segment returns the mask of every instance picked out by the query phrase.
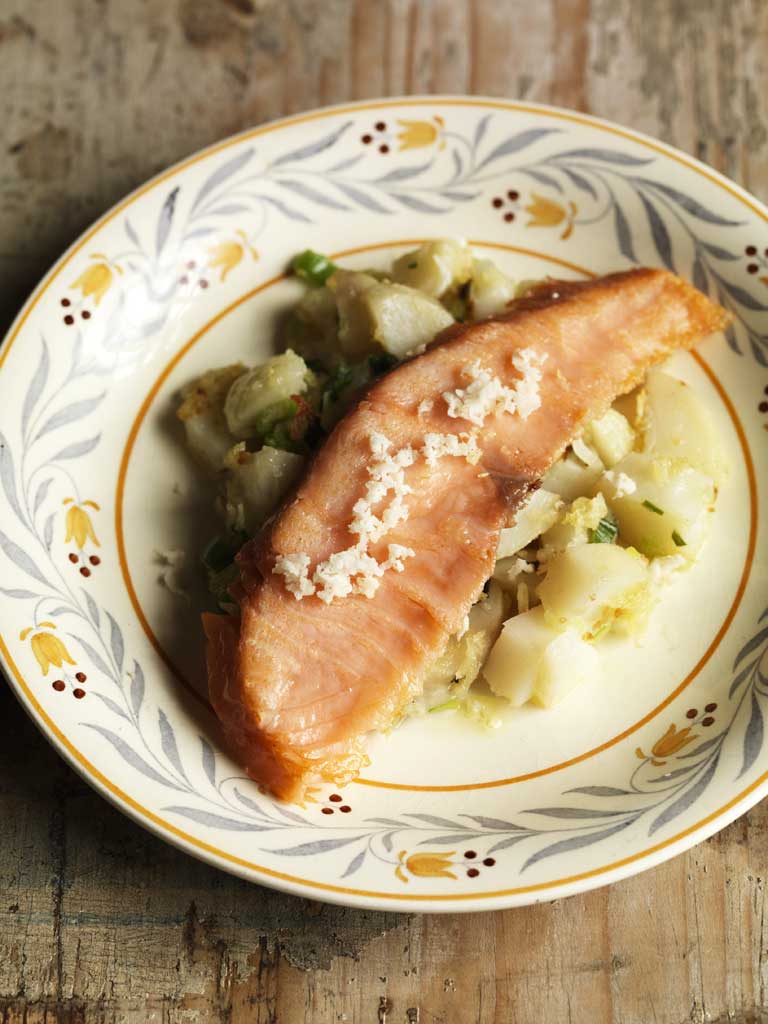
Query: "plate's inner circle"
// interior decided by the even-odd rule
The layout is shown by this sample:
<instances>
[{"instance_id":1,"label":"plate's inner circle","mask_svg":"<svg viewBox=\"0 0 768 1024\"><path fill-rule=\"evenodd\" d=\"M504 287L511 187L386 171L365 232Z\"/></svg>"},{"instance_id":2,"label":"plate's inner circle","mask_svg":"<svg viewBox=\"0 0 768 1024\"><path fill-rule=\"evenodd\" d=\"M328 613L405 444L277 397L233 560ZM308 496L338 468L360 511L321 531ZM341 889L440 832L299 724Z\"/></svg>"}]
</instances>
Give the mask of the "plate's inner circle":
<instances>
[{"instance_id":1,"label":"plate's inner circle","mask_svg":"<svg viewBox=\"0 0 768 1024\"><path fill-rule=\"evenodd\" d=\"M371 762L361 781L404 788L470 788L543 774L590 756L626 735L664 705L682 686L703 687L695 693L703 695L718 661L718 640L741 595L750 530L751 503L744 500L749 484L738 434L717 381L706 362L706 347L703 359L683 354L674 356L669 370L690 383L706 404L727 449L731 472L720 493L710 536L695 566L664 591L644 635L636 640L609 640L602 645L603 673L553 710L526 708L505 713L502 726L491 731L450 712L409 721L386 736L373 737L369 747ZM122 501L117 510L122 539L121 564L137 614L150 640L161 651L179 686L188 687L204 699L206 689L204 647L198 613L211 607L197 563L198 551L219 528L212 507L214 488L184 451L182 430L172 414L179 388L204 370L238 360L256 364L274 351L279 320L300 294L299 286L291 280L280 280L246 295L180 350L157 381L135 425L122 459ZM517 279L584 276L590 271L531 250L472 242L473 246ZM184 584L189 594L188 602L172 593L158 581L157 552L185 552ZM385 266L414 242L386 243L335 256L351 267ZM153 546L147 547L146 521L153 522ZM707 602L695 601L706 590ZM688 614L695 603L697 616Z\"/></svg>"}]
</instances>

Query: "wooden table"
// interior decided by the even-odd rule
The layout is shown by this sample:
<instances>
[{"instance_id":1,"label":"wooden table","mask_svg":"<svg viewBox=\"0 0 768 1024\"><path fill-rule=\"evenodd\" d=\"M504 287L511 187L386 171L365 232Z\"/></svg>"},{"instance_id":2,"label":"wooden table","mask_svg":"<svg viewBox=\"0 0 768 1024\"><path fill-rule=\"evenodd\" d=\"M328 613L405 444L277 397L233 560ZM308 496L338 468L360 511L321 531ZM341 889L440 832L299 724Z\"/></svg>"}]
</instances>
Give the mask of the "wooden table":
<instances>
[{"instance_id":1,"label":"wooden table","mask_svg":"<svg viewBox=\"0 0 768 1024\"><path fill-rule=\"evenodd\" d=\"M624 1024L768 1021L765 890L768 867L768 812L764 804L688 855L609 889L526 909L484 915L406 916L346 910L282 896L221 874L164 845L119 815L60 762L4 689L0 717L0 1007L3 1023L50 1021L416 1024L611 1022ZM768 200L768 3L764 0L357 0L0 0L0 110L4 138L0 163L0 327L5 328L36 279L89 222L147 176L219 137L279 115L352 98L431 91L482 93L550 102L596 113L652 133L701 158Z\"/></svg>"}]
</instances>

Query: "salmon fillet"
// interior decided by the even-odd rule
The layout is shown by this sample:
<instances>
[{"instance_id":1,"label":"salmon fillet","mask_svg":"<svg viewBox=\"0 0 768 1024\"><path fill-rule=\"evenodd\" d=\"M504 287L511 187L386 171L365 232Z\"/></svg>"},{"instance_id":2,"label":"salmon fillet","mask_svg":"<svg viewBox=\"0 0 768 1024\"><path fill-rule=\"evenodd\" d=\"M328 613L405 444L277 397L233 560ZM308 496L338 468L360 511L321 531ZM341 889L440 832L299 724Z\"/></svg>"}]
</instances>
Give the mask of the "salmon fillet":
<instances>
[{"instance_id":1,"label":"salmon fillet","mask_svg":"<svg viewBox=\"0 0 768 1024\"><path fill-rule=\"evenodd\" d=\"M587 282L547 281L501 317L445 330L436 345L379 380L333 431L300 485L264 536L247 544L238 557L242 572L241 619L206 614L210 697L234 754L252 777L281 799L299 799L307 786L323 780L340 784L354 777L367 763L363 746L366 733L391 727L420 690L423 673L451 636L457 633L493 568L500 528L587 422L603 414L616 398L640 383L649 367L728 324L728 315L685 281L666 271L638 269ZM444 457L431 467L419 456L405 471L408 515L369 549L382 562L391 543L413 551L399 571L385 571L372 598L354 593L326 604L315 594L297 600L274 570L277 557L305 553L312 567L356 543L349 529L355 504L365 492L371 460L371 436L379 432L392 442L393 453L411 445L417 452L428 433L454 434L474 428L466 419L449 417L444 393L467 385L467 368L477 361L503 384L513 387L520 377L512 358L523 349L544 357L539 388L540 406L526 418L503 411L492 411L475 433L480 457L474 465L466 457Z\"/></svg>"}]
</instances>

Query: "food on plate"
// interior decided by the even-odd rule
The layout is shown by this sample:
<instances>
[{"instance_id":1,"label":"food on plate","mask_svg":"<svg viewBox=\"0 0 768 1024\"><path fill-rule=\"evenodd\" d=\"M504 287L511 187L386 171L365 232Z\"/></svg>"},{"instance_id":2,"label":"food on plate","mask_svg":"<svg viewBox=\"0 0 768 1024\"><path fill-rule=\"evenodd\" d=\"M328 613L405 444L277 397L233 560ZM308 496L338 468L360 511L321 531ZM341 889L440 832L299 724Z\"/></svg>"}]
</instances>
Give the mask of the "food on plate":
<instances>
[{"instance_id":1,"label":"food on plate","mask_svg":"<svg viewBox=\"0 0 768 1024\"><path fill-rule=\"evenodd\" d=\"M576 685L599 674L601 644L606 636L642 630L661 580L692 562L704 538L725 460L691 389L654 367L677 348L688 348L729 322L726 313L687 283L667 271L639 269L584 282L545 280L520 287L459 241L433 241L397 259L390 273L343 270L316 253L303 253L293 266L309 286L290 321L288 350L258 368L225 367L188 386L180 411L192 452L219 476L219 505L226 528L203 555L212 591L225 614L205 614L210 696L234 752L251 776L282 798L297 799L312 782L346 782L365 766L365 735L390 729L409 713L459 711L484 717L480 684L503 704L554 706Z\"/></svg>"}]
</instances>

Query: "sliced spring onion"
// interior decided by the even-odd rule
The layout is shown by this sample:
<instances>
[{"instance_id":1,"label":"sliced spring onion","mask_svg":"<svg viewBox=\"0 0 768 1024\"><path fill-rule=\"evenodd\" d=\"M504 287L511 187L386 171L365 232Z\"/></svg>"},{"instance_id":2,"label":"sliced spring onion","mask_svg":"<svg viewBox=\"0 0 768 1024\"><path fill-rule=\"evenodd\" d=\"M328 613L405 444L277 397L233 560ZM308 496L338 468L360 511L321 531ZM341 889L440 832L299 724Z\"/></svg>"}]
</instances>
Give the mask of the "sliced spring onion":
<instances>
[{"instance_id":1,"label":"sliced spring onion","mask_svg":"<svg viewBox=\"0 0 768 1024\"><path fill-rule=\"evenodd\" d=\"M597 527L589 531L589 543L614 543L618 535L619 529L617 521L610 513L607 517L602 517Z\"/></svg>"},{"instance_id":2,"label":"sliced spring onion","mask_svg":"<svg viewBox=\"0 0 768 1024\"><path fill-rule=\"evenodd\" d=\"M256 434L263 438L270 433L276 424L293 418L298 410L298 404L293 399L287 398L276 402L266 407L255 419L255 428Z\"/></svg>"},{"instance_id":3,"label":"sliced spring onion","mask_svg":"<svg viewBox=\"0 0 768 1024\"><path fill-rule=\"evenodd\" d=\"M651 511L658 515L664 515L664 511L649 500L647 499L642 502L643 506L647 508Z\"/></svg>"},{"instance_id":4,"label":"sliced spring onion","mask_svg":"<svg viewBox=\"0 0 768 1024\"><path fill-rule=\"evenodd\" d=\"M671 536L673 541L677 547L681 547L686 546L686 541L682 537L677 531L673 531Z\"/></svg>"},{"instance_id":5,"label":"sliced spring onion","mask_svg":"<svg viewBox=\"0 0 768 1024\"><path fill-rule=\"evenodd\" d=\"M312 287L319 287L325 284L328 279L338 268L324 255L311 250L306 250L293 258L291 266L294 273Z\"/></svg>"},{"instance_id":6,"label":"sliced spring onion","mask_svg":"<svg viewBox=\"0 0 768 1024\"><path fill-rule=\"evenodd\" d=\"M457 698L453 698L428 709L429 713L458 709L461 703Z\"/></svg>"}]
</instances>

